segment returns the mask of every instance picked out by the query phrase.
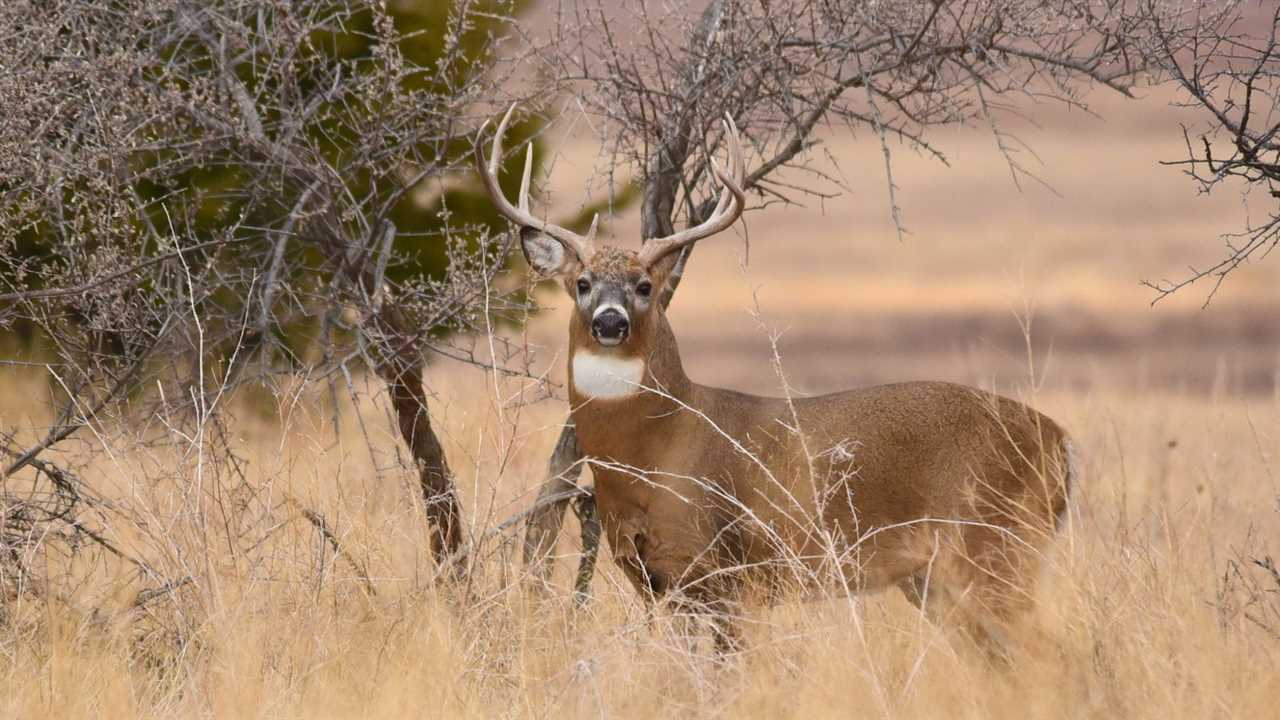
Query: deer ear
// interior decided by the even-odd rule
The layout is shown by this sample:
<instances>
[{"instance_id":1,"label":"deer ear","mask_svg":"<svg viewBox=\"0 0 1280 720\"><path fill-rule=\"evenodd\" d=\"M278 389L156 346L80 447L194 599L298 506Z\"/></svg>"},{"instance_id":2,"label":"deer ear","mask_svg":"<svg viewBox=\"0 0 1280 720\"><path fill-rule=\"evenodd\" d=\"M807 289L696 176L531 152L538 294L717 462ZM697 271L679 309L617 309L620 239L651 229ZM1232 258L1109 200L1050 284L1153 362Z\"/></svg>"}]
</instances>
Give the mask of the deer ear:
<instances>
[{"instance_id":1,"label":"deer ear","mask_svg":"<svg viewBox=\"0 0 1280 720\"><path fill-rule=\"evenodd\" d=\"M661 258L652 265L650 269L651 276L655 281L655 285L661 289L662 296L675 291L673 287L680 282L688 258L693 246L686 246Z\"/></svg>"},{"instance_id":2,"label":"deer ear","mask_svg":"<svg viewBox=\"0 0 1280 720\"><path fill-rule=\"evenodd\" d=\"M578 260L560 241L528 226L520 228L521 245L524 255L530 266L540 275L551 276L564 274L571 264Z\"/></svg>"}]
</instances>

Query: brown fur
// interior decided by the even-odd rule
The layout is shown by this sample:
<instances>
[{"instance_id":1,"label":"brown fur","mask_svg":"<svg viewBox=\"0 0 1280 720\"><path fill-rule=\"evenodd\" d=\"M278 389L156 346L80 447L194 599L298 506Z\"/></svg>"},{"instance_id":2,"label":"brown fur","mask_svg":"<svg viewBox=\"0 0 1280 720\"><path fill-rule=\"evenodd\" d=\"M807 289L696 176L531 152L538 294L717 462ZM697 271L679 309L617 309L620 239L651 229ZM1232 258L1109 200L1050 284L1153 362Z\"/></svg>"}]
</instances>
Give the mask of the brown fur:
<instances>
[{"instance_id":1,"label":"brown fur","mask_svg":"<svg viewBox=\"0 0 1280 720\"><path fill-rule=\"evenodd\" d=\"M570 321L571 350L645 359L645 390L621 399L588 398L579 393L570 374L572 414L583 450L593 461L598 507L616 561L641 592L653 597L672 594L677 602L714 611L727 610L751 590L775 597L788 589L831 587L866 591L895 585L935 616L944 613L979 636L999 641L1005 626L1028 608L1041 559L1067 504L1069 445L1064 431L1050 419L1020 403L972 388L941 382L912 382L852 390L818 397L787 399L754 396L695 383L685 375L674 335L660 306L633 314L631 336L617 348L600 347L590 334L590 308L579 308ZM584 263L569 258L562 274L571 296L579 273L601 281L630 282L649 275L659 288L670 265L645 270L631 252L603 247Z\"/></svg>"}]
</instances>

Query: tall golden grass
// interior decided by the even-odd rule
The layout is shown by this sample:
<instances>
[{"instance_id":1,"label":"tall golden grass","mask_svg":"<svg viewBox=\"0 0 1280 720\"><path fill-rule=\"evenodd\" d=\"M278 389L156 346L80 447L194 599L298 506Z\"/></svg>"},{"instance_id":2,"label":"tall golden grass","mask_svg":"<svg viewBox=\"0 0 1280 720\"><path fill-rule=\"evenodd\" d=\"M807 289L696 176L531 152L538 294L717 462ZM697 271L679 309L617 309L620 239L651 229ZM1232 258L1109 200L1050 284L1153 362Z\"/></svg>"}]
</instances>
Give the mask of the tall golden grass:
<instances>
[{"instance_id":1,"label":"tall golden grass","mask_svg":"<svg viewBox=\"0 0 1280 720\"><path fill-rule=\"evenodd\" d=\"M1012 666L993 665L965 639L927 621L897 594L784 604L748 614L747 652L728 664L712 654L710 643L660 613L650 613L605 560L584 610L573 610L565 588L537 602L521 591L521 568L493 528L523 507L539 479L564 410L552 401L516 408L520 384L462 368L437 371L437 416L462 489L480 562L470 585L453 589L437 584L411 475L394 463L396 444L374 401L362 408L371 444L359 428L354 408L330 407L324 397L282 395L275 409L237 402L230 446L243 461L244 480L226 467L203 466L195 447L174 436L168 449L99 455L85 471L102 494L129 508L133 523L114 518L109 529L121 550L194 581L134 608L147 580L125 562L100 557L90 566L48 558L50 585L17 600L0 639L0 715L7 717L648 717L674 714L749 717L1265 717L1274 712L1280 677L1280 582L1254 563L1278 552L1280 406L1272 400L1166 393L1044 393L1034 402L1074 431L1088 468L1040 589L1039 633L1023 638ZM14 397L33 383L10 373L3 385L5 419L15 418ZM323 515L341 553L301 514L304 509ZM100 441L112 444L114 428L102 427Z\"/></svg>"}]
</instances>

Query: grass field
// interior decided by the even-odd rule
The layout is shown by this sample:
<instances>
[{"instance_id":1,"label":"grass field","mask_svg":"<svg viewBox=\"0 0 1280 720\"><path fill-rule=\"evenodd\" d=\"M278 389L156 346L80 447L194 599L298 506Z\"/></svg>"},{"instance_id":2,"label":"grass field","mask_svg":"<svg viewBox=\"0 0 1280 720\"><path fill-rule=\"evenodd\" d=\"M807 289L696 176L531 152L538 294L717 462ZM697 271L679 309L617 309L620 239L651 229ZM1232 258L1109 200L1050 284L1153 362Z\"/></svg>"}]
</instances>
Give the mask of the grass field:
<instances>
[{"instance_id":1,"label":"grass field","mask_svg":"<svg viewBox=\"0 0 1280 720\"><path fill-rule=\"evenodd\" d=\"M1045 635L1028 637L1012 669L990 666L969 642L927 622L897 594L779 606L750 614L747 654L728 667L719 666L707 641L690 642L663 616L651 619L621 576L604 562L587 609L575 613L560 594L536 608L516 589L520 566L489 531L529 500L562 411L548 401L501 422L496 404L465 373L445 372L439 407L449 429L447 443L485 560L467 592L437 590L411 478L393 465L395 442L372 421L377 453L371 457L348 412L337 434L319 404L302 397L284 427L244 411L231 444L247 462L247 483L179 451L97 461L91 475L105 495L129 506L135 525L112 521L112 539L170 576L188 572L196 581L139 610L131 609L146 578L114 558L66 571L45 596L14 605L3 642L0 709L4 716L435 717L647 717L670 714L745 717L1266 717L1280 688L1280 586L1252 561L1275 553L1280 471L1274 455L1280 415L1274 401L1167 393L1045 393L1036 403L1075 431L1089 459L1068 526L1043 581L1039 619ZM340 557L300 514L302 507L320 511L344 550ZM577 543L565 539L560 551L572 557Z\"/></svg>"},{"instance_id":2,"label":"grass field","mask_svg":"<svg viewBox=\"0 0 1280 720\"><path fill-rule=\"evenodd\" d=\"M1177 275L1218 256L1217 234L1241 226L1239 197L1199 198L1175 171L1154 163L1179 154L1178 117L1156 99L1145 104L1101 100L1106 122L1071 113L1046 113L1025 135L1045 161L1040 173L1063 197L1028 184L1018 193L988 134L963 130L941 136L951 170L900 151L895 169L909 237L900 244L888 221L879 151L871 137L830 139L854 194L819 208L771 208L749 215L751 261L743 266L743 244L722 237L698 249L671 316L692 378L767 393L781 385L769 362L775 335L789 382L803 392L922 377L971 382L1028 400L1072 431L1082 448L1087 470L1040 588L1039 633L1029 634L1010 668L990 665L967 641L927 622L897 594L783 604L750 613L745 654L725 664L663 614L650 615L604 554L587 608L573 611L567 589L577 546L572 518L560 546L556 592L539 602L521 591L517 527L500 527L530 503L566 409L539 384L441 362L431 368L432 416L458 480L479 565L464 589L437 584L415 482L374 381L358 405L282 388L273 399L231 398L225 428L156 416L125 426L103 421L56 450L113 508L91 522L145 569L105 552L35 557L49 581L7 605L0 645L0 717L759 717L1178 718L1274 716L1280 682L1280 575L1257 564L1280 554L1280 261L1243 268L1205 310L1196 287L1155 306L1139 281ZM10 368L0 375L0 428L30 440L48 420L44 375ZM546 311L528 330L536 370L563 381L564 302L548 290ZM556 198L578 197L593 149L576 144L556 163ZM211 463L201 451L209 443L225 444L240 462ZM191 582L155 595L150 572ZM625 214L614 228L621 244L637 223Z\"/></svg>"}]
</instances>

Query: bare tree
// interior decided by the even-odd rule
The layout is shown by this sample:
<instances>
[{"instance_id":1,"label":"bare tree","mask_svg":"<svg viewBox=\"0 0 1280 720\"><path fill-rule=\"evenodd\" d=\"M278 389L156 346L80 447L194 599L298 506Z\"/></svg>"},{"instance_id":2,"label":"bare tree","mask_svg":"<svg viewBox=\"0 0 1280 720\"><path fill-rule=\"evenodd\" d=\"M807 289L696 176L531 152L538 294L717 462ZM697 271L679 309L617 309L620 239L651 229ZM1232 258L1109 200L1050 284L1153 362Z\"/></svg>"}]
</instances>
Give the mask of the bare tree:
<instances>
[{"instance_id":1,"label":"bare tree","mask_svg":"<svg viewBox=\"0 0 1280 720\"><path fill-rule=\"evenodd\" d=\"M17 2L0 7L0 103L0 327L32 333L48 352L36 358L61 389L57 419L37 443L25 446L1 427L4 543L10 553L56 519L94 537L75 515L90 497L71 471L44 458L45 452L82 428L131 411L143 399L186 408L194 422L216 421L221 396L243 383L277 384L290 376L352 389L352 371L365 366L381 377L419 479L434 552L442 566L463 551L463 525L451 472L429 416L423 373L430 354L474 360L466 346L450 344L447 333L486 327L486 314L523 313L523 297L494 289L509 247L486 231L494 216L467 199L480 188L458 180L469 173L469 135L498 96L491 76L514 3L507 0L459 0L447 3L310 2L165 0L145 3ZM36 476L21 492L14 477L26 468Z\"/></svg>"},{"instance_id":2,"label":"bare tree","mask_svg":"<svg viewBox=\"0 0 1280 720\"><path fill-rule=\"evenodd\" d=\"M1187 25L1170 24L1155 14L1149 19L1158 42L1154 59L1186 96L1180 104L1202 110L1207 123L1196 129L1184 127L1187 158L1166 163L1182 168L1206 195L1219 187L1240 186L1246 198L1260 191L1267 218L1238 232L1224 235L1225 253L1219 261L1203 269L1192 268L1183 279L1146 283L1156 291L1156 301L1203 279L1211 284L1205 299L1207 305L1230 273L1247 262L1265 257L1280 244L1280 184L1280 47L1276 44L1280 27L1280 10L1260 3L1243 13L1209 18L1204 22Z\"/></svg>"},{"instance_id":3,"label":"bare tree","mask_svg":"<svg viewBox=\"0 0 1280 720\"><path fill-rule=\"evenodd\" d=\"M1055 102L1080 107L1085 89L1099 85L1127 95L1132 85L1163 69L1151 61L1162 53L1178 53L1191 38L1187 29L1232 12L1229 2L1197 15L1175 3L1117 0L1094 3L973 0L830 2L815 0L712 0L699 15L666 3L643 2L618 5L594 0L562 1L554 33L541 49L547 63L570 87L576 100L594 119L613 162L636 169L642 189L641 232L644 239L671 234L676 223L699 224L714 207L716 193L704 170L723 139L716 121L728 113L753 147L744 187L763 204L803 202L842 185L808 164L823 130L869 131L882 147L890 215L900 236L905 233L893 177L892 150L896 145L946 160L928 138L931 127L969 123L987 127L1006 158L1015 183L1034 177L1020 159L1021 142L1004 130L1003 122L1024 102ZM570 424L566 424L526 532L525 557L545 579L567 501L583 496L575 485L582 459ZM589 548L579 573L580 590L590 578L594 549ZM679 282L686 254L661 299L668 304ZM786 169L809 173L811 182L799 185L779 172Z\"/></svg>"}]
</instances>

